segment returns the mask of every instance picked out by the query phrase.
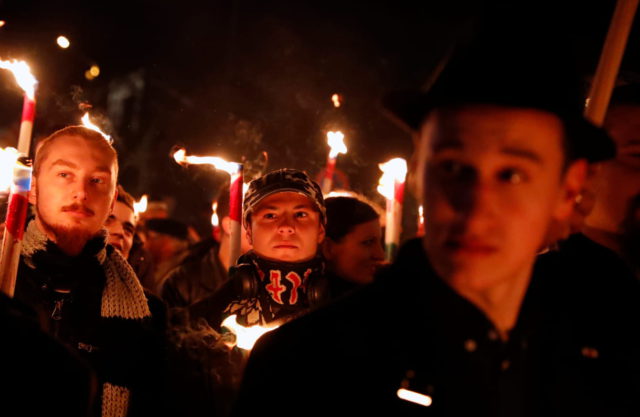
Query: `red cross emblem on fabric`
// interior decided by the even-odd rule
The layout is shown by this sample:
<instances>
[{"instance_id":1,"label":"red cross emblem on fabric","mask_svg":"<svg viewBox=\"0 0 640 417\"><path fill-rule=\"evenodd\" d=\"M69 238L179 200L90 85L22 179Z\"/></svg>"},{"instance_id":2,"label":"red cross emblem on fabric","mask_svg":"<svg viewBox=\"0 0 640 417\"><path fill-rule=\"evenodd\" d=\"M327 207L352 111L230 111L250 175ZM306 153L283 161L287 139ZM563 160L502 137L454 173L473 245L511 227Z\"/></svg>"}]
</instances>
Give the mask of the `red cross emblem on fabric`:
<instances>
[{"instance_id":1,"label":"red cross emblem on fabric","mask_svg":"<svg viewBox=\"0 0 640 417\"><path fill-rule=\"evenodd\" d=\"M280 304L283 304L282 298L281 294L288 288L281 284L281 271L277 270L271 270L269 280L270 278L270 284L266 285L265 288L271 296L273 300Z\"/></svg>"}]
</instances>

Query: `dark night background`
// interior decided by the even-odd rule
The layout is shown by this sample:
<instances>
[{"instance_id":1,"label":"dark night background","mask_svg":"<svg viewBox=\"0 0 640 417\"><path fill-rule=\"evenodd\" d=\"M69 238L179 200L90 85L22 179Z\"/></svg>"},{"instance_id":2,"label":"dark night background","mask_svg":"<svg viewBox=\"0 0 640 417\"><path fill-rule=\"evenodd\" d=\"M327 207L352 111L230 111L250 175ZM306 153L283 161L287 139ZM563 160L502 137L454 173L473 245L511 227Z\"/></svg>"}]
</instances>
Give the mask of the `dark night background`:
<instances>
[{"instance_id":1,"label":"dark night background","mask_svg":"<svg viewBox=\"0 0 640 417\"><path fill-rule=\"evenodd\" d=\"M411 157L411 137L383 116L378 102L385 91L421 85L453 42L471 39L478 22L526 19L535 30L547 31L560 26L584 74L594 71L616 2L525 2L507 11L500 4L474 1L369 2L228 0L203 2L195 1L42 1L0 1L0 18L7 23L0 30L0 58L26 59L39 81L34 139L40 138L65 125L80 123L80 103L92 104L92 119L114 137L121 161L121 183L137 198L147 192L154 199L175 199L175 216L206 230L210 212L210 202L227 176L203 167L181 168L168 157L172 146L182 143L190 154L221 156L233 161L245 157L254 173L260 169L260 156L264 150L269 155L268 170L285 167L304 169L315 175L323 167L328 150L325 137L327 130L342 130L350 153L339 157L338 166L348 177L352 188L382 203L374 188L380 175L377 164L396 156ZM22 97L9 73L0 73L0 146L16 146ZM639 37L635 23L623 64L624 72L638 73ZM100 66L101 74L91 82L83 76L92 63ZM67 35L72 45L66 51L56 46L56 36ZM342 94L342 107L333 108L331 94ZM409 199L407 209L414 209Z\"/></svg>"}]
</instances>

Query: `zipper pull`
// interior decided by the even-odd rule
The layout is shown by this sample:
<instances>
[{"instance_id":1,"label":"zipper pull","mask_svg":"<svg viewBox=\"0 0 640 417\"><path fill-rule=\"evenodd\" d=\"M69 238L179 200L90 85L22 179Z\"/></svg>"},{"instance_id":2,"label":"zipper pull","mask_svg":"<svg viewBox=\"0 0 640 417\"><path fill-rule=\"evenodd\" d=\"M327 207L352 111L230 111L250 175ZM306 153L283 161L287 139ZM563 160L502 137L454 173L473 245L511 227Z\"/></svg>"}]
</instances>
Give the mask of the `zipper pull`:
<instances>
[{"instance_id":1,"label":"zipper pull","mask_svg":"<svg viewBox=\"0 0 640 417\"><path fill-rule=\"evenodd\" d=\"M62 318L61 311L64 303L64 299L62 299L54 301L54 308L51 317L54 320L59 320Z\"/></svg>"}]
</instances>

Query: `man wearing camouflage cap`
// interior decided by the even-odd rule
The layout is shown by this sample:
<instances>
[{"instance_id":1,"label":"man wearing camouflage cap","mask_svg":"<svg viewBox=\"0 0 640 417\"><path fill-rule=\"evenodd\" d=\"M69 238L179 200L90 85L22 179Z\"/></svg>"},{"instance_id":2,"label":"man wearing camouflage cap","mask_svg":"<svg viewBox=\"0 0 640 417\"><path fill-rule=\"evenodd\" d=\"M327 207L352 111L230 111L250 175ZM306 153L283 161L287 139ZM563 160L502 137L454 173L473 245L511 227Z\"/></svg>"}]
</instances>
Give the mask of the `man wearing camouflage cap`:
<instances>
[{"instance_id":1,"label":"man wearing camouflage cap","mask_svg":"<svg viewBox=\"0 0 640 417\"><path fill-rule=\"evenodd\" d=\"M320 300L324 291L322 275L323 264L318 255L318 248L325 235L325 207L320 187L304 172L292 169L281 169L267 174L251 182L243 203L243 223L253 249L239 259L235 274L242 275L243 287L254 287L243 298L232 303L225 311L228 315L235 314L248 325L271 322L295 316Z\"/></svg>"}]
</instances>

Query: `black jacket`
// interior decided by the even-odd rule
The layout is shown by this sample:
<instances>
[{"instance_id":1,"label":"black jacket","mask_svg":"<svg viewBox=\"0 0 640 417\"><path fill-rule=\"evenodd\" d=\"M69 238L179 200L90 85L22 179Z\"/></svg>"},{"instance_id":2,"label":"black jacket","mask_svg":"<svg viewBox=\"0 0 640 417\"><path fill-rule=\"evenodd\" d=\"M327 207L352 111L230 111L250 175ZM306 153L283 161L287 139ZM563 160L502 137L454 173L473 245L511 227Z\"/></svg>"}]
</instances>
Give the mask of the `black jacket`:
<instances>
[{"instance_id":1,"label":"black jacket","mask_svg":"<svg viewBox=\"0 0 640 417\"><path fill-rule=\"evenodd\" d=\"M565 294L548 293L554 280L563 278L548 272L535 271L517 322L507 342L500 341L491 323L477 308L457 294L435 275L418 240L404 246L395 264L374 284L322 310L312 313L263 336L252 351L235 410L235 416L249 416L259 412L268 415L410 415L465 416L637 415L638 381L638 360L626 343L637 340L638 316L634 316L635 328L626 328L627 334L615 336L600 327L592 328L580 321L581 313L569 314L561 308ZM428 408L398 398L400 387L428 395L432 402ZM618 312L599 311L603 315L613 320Z\"/></svg>"},{"instance_id":2,"label":"black jacket","mask_svg":"<svg viewBox=\"0 0 640 417\"><path fill-rule=\"evenodd\" d=\"M45 251L38 252L31 258L36 264L35 269L29 266L21 259L15 293L15 298L35 311L41 328L86 361L96 373L98 381L98 398L96 402L96 415L100 415L100 389L105 382L129 388L131 392L128 416L140 416L164 412L162 397L166 364L163 306L157 303L150 303L149 308L155 316L138 320L101 316L101 302L106 279L104 270L94 255L105 247L103 238L97 238L88 242L81 254L76 257L70 257L59 250L53 243L49 242ZM58 292L57 288L68 288L70 292ZM114 250L111 246L106 246L107 254Z\"/></svg>"},{"instance_id":3,"label":"black jacket","mask_svg":"<svg viewBox=\"0 0 640 417\"><path fill-rule=\"evenodd\" d=\"M161 297L169 307L187 307L213 294L222 287L228 279L227 271L218 258L219 245L214 239L208 239L195 245L179 266L169 272L161 288Z\"/></svg>"}]
</instances>

